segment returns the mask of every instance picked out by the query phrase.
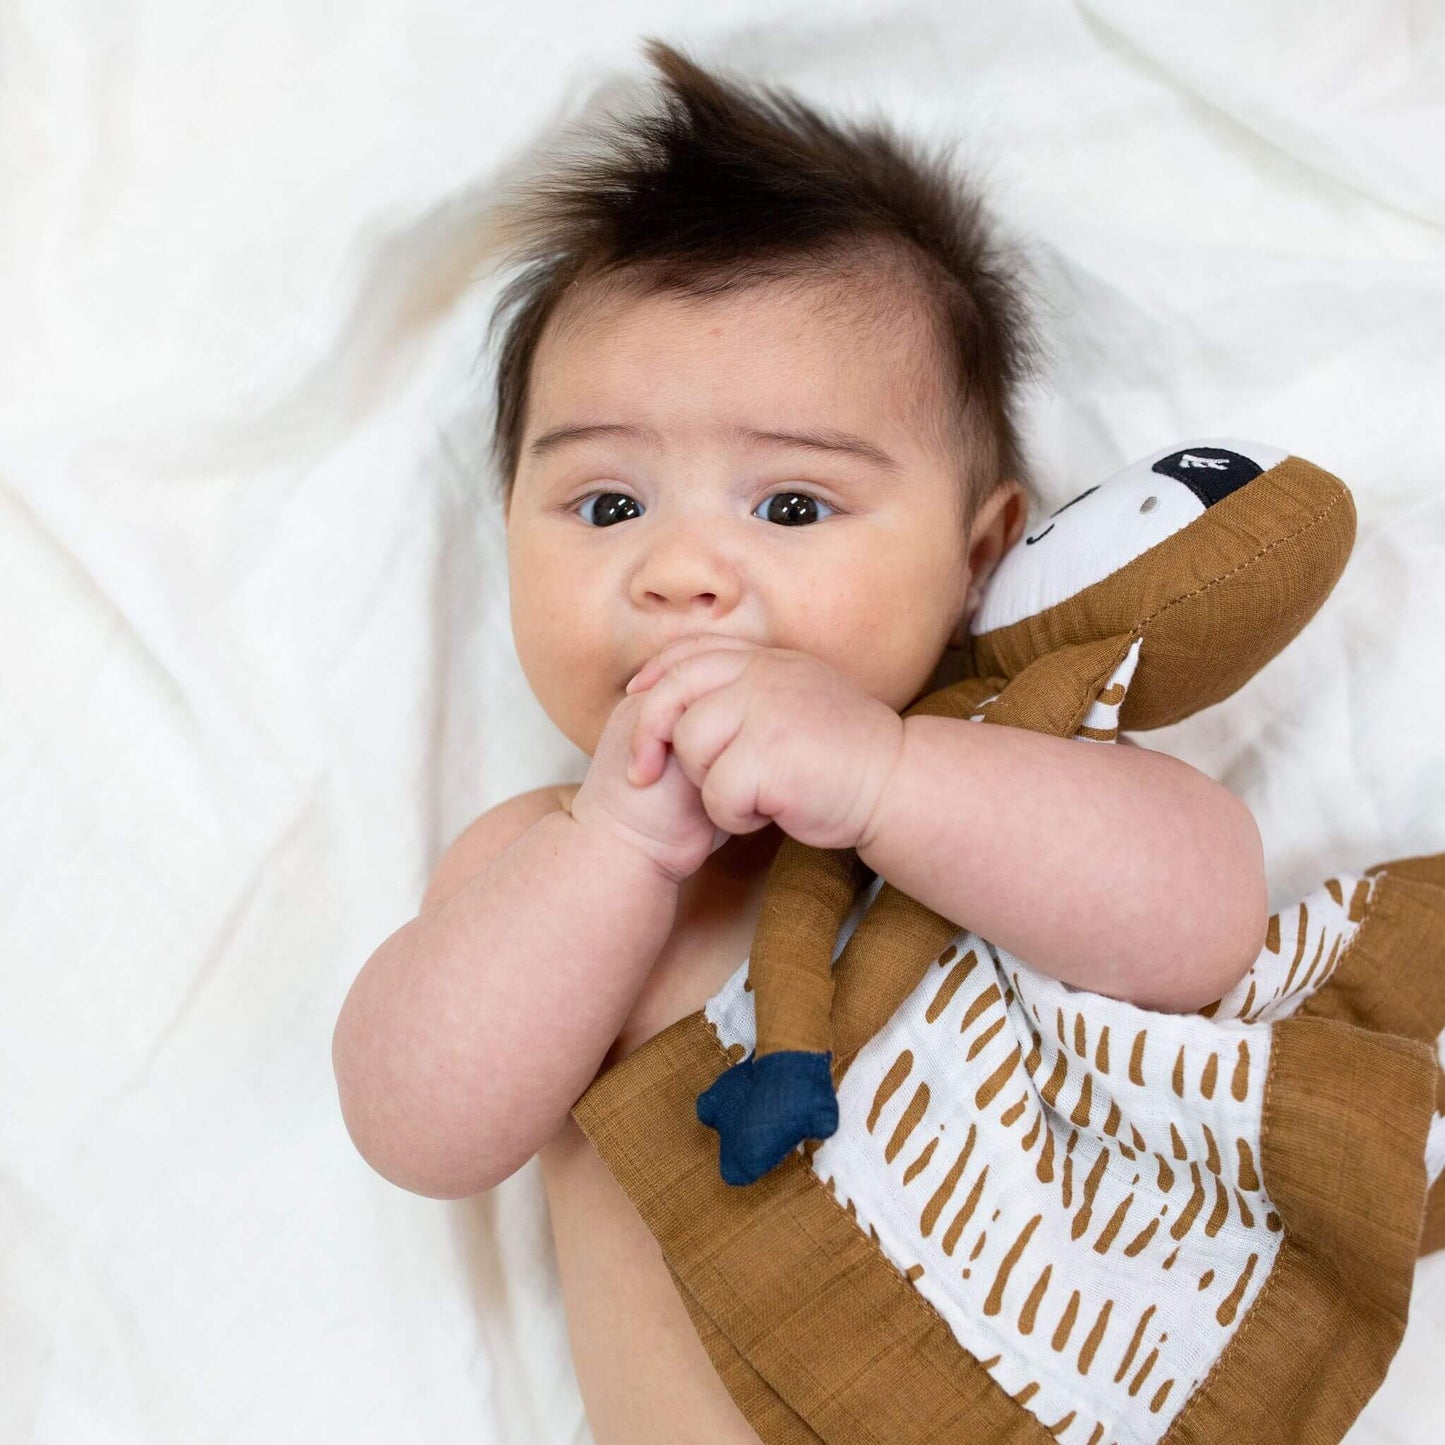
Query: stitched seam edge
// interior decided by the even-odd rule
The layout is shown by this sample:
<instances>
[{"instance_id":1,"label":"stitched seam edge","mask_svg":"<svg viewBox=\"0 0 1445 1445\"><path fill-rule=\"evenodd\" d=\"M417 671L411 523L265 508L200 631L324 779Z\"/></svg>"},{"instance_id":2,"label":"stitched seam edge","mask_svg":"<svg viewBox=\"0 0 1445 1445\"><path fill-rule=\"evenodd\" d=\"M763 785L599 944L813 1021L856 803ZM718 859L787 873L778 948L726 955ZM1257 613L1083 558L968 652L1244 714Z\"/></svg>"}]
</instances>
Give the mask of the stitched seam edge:
<instances>
[{"instance_id":1,"label":"stitched seam edge","mask_svg":"<svg viewBox=\"0 0 1445 1445\"><path fill-rule=\"evenodd\" d=\"M1274 540L1221 576L1212 579L1203 585L1164 604L1153 613L1141 620L1139 626L1144 626L1172 607L1193 597L1203 594L1256 563L1270 551L1321 524L1338 505L1347 497L1348 493L1342 490L1321 510L1290 534Z\"/></svg>"}]
</instances>

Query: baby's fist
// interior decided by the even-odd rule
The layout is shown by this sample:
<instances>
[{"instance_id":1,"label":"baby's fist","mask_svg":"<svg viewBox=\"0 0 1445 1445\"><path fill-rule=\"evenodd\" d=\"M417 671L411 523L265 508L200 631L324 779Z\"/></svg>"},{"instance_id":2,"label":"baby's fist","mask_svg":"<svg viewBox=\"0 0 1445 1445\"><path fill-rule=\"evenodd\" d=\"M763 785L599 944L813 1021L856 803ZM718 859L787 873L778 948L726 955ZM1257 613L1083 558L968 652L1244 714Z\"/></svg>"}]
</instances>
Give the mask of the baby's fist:
<instances>
[{"instance_id":1,"label":"baby's fist","mask_svg":"<svg viewBox=\"0 0 1445 1445\"><path fill-rule=\"evenodd\" d=\"M709 816L728 833L747 833L775 822L789 836L809 846L830 849L854 847L867 832L902 749L902 717L830 663L808 653L704 636L677 640L637 675L629 694L644 699L633 779L648 780L671 751L697 787Z\"/></svg>"}]
</instances>

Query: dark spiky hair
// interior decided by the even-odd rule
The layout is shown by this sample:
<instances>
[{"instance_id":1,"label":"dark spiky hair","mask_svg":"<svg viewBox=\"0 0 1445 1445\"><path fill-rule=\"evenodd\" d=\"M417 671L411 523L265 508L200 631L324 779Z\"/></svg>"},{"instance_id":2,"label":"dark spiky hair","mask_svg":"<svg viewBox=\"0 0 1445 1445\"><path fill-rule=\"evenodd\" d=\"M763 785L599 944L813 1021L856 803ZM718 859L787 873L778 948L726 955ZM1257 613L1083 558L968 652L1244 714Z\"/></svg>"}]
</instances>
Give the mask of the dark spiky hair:
<instances>
[{"instance_id":1,"label":"dark spiky hair","mask_svg":"<svg viewBox=\"0 0 1445 1445\"><path fill-rule=\"evenodd\" d=\"M884 124L848 126L830 122L789 93L761 87L751 92L719 79L659 40L646 40L644 50L661 75L665 100L661 113L636 115L593 137L594 150L535 178L499 211L498 235L522 271L502 290L487 335L506 322L498 363L493 447L505 507L509 506L524 432L533 359L545 325L574 285L618 286L641 296L658 291L705 298L767 281L798 285L846 277L879 260L904 285L892 313L927 316L940 362L930 383L933 436L961 457L964 526L1003 481L1013 479L1037 502L1016 429L1016 395L1037 354L1014 258L996 242L977 197L940 155L925 155L906 145Z\"/></svg>"}]
</instances>

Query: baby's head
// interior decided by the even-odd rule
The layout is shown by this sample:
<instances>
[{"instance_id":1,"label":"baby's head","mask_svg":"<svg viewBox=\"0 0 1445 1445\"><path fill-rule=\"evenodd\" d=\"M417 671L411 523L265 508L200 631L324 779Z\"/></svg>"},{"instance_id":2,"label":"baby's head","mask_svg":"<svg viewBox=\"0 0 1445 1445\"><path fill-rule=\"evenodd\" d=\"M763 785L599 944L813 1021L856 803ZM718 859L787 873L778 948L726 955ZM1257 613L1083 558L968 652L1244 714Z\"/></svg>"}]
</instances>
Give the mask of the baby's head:
<instances>
[{"instance_id":1,"label":"baby's head","mask_svg":"<svg viewBox=\"0 0 1445 1445\"><path fill-rule=\"evenodd\" d=\"M558 166L509 209L506 226L523 269L503 293L492 327L507 319L500 351L495 442L507 528L512 626L522 669L546 713L589 757L629 678L672 638L699 631L820 656L900 713L935 682L950 646L960 645L987 575L1023 532L1036 494L1025 470L1015 420L1016 394L1034 352L1016 277L969 194L943 161L915 156L884 128L840 128L784 93L746 91L711 76L668 47L647 45L666 87L665 111L619 122L585 158Z\"/></svg>"}]
</instances>

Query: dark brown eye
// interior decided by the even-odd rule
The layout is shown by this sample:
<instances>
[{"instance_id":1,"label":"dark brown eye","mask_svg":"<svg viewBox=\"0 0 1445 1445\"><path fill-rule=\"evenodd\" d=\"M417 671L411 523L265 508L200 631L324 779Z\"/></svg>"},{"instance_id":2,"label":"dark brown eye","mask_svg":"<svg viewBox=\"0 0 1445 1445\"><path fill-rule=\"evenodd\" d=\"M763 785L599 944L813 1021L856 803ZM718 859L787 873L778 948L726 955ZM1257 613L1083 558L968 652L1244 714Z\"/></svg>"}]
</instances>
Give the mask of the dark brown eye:
<instances>
[{"instance_id":1,"label":"dark brown eye","mask_svg":"<svg viewBox=\"0 0 1445 1445\"><path fill-rule=\"evenodd\" d=\"M772 494L759 504L759 510L764 511L763 519L784 526L796 527L818 521L817 509L820 504L831 514L837 510L810 493L789 489ZM615 491L604 490L588 494L569 510L586 520L585 510L589 503L595 503L590 524L596 530L636 516L639 503L631 495Z\"/></svg>"},{"instance_id":2,"label":"dark brown eye","mask_svg":"<svg viewBox=\"0 0 1445 1445\"><path fill-rule=\"evenodd\" d=\"M580 516L587 503L595 501L599 504L594 510L595 527L609 526L620 520L624 520L633 513L627 509L637 507L636 500L629 495L614 491L600 491L589 494L580 501L572 510Z\"/></svg>"},{"instance_id":3,"label":"dark brown eye","mask_svg":"<svg viewBox=\"0 0 1445 1445\"><path fill-rule=\"evenodd\" d=\"M765 511L764 520L772 521L784 526L799 526L816 519L816 510L821 500L811 494L793 490L786 490L772 494L759 504ZM831 513L833 509L826 502L822 502L823 507L827 507Z\"/></svg>"}]
</instances>

